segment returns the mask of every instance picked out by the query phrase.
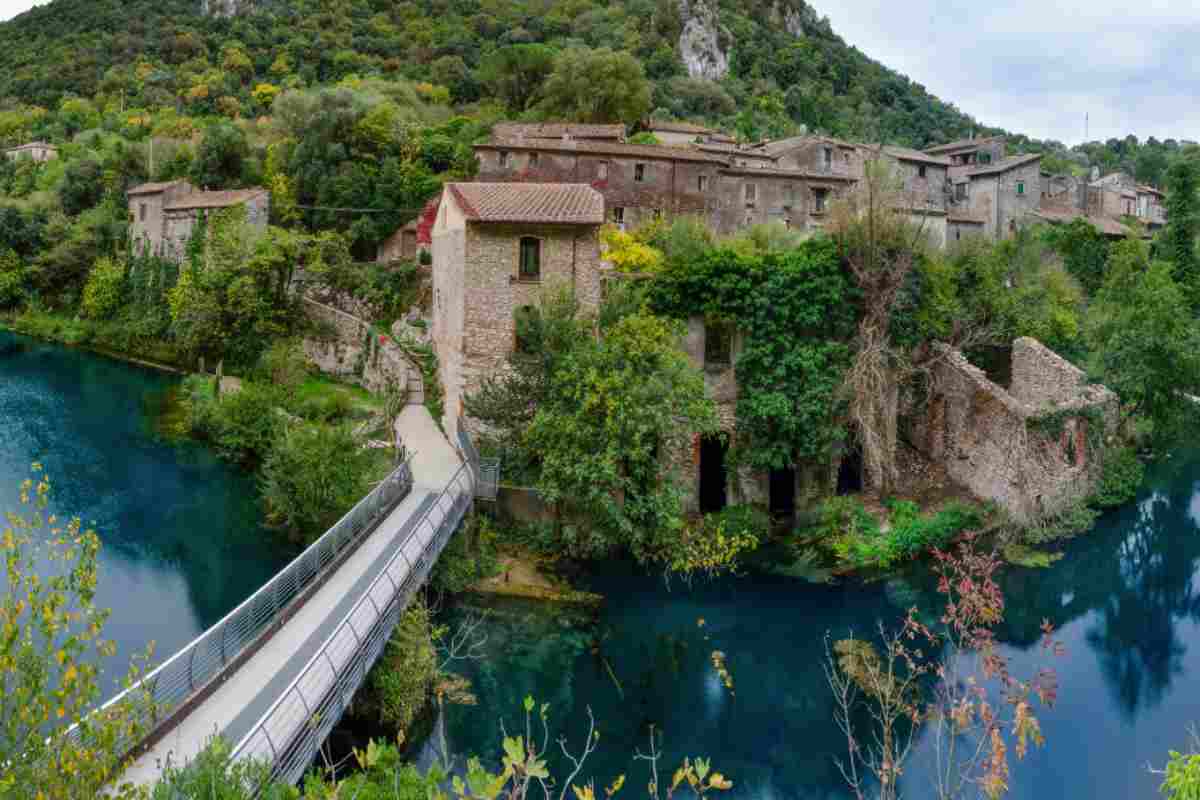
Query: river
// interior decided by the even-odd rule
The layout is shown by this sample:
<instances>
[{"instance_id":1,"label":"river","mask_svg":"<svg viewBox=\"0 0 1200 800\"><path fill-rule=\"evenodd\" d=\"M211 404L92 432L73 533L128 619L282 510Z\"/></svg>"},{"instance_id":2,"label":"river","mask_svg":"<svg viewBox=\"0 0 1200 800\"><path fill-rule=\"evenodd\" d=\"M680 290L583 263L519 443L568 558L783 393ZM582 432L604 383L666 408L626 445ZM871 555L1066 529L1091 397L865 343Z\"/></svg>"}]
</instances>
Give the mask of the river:
<instances>
[{"instance_id":1,"label":"river","mask_svg":"<svg viewBox=\"0 0 1200 800\"><path fill-rule=\"evenodd\" d=\"M15 509L17 488L35 461L42 463L53 484L51 510L63 517L78 517L102 539L96 604L113 612L103 634L117 645L117 655L105 664L104 690L110 694L132 655L153 642L156 662L165 659L253 593L286 561L286 555L263 529L253 477L220 460L201 444L165 440L154 432L155 412L165 395L180 380L175 376L0 331L0 509Z\"/></svg>"},{"instance_id":2,"label":"river","mask_svg":"<svg viewBox=\"0 0 1200 800\"><path fill-rule=\"evenodd\" d=\"M841 798L847 795L833 759L844 754L844 740L833 722L831 696L823 670L824 636L871 633L879 620L894 626L911 605L930 610L941 607L927 572L920 567L885 582L846 581L830 586L762 572L685 588L642 573L631 565L611 564L592 571L585 585L608 599L595 619L507 601L491 605L486 659L457 666L473 683L478 705L453 707L446 716L450 750L498 758L501 718L512 732L520 721L520 701L527 695L550 704L551 727L579 743L590 705L602 738L587 772L599 785L622 773L629 777L624 796L641 797L648 777L646 763L633 761L634 749L648 750L647 727L652 723L663 732L661 769L669 774L684 756L710 756L715 766L736 783L728 798ZM1062 686L1058 704L1040 714L1047 744L1013 767L1011 798L1156 798L1159 779L1148 772L1147 764L1162 766L1169 749L1187 746L1189 725L1200 722L1200 460L1188 459L1156 467L1138 503L1104 517L1093 531L1067 544L1064 558L1046 569L1005 568L1001 581L1009 604L1000 636L1020 675L1044 663L1037 641L1042 619L1053 621L1066 654L1051 661ZM908 797L932 797L918 751L902 784ZM731 693L721 682L710 657L722 650L735 687ZM460 608L447 613L449 622L466 612Z\"/></svg>"}]
</instances>

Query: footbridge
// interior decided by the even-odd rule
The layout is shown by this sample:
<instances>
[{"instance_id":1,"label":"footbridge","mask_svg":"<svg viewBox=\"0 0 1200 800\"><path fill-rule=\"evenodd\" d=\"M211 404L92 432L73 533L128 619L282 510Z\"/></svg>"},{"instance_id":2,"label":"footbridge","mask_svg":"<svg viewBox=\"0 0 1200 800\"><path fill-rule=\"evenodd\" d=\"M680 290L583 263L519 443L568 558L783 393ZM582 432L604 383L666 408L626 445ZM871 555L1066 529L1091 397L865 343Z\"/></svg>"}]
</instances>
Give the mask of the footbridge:
<instances>
[{"instance_id":1,"label":"footbridge","mask_svg":"<svg viewBox=\"0 0 1200 800\"><path fill-rule=\"evenodd\" d=\"M329 530L251 597L109 704L153 696L152 729L147 739L127 743L134 759L120 780L144 785L154 783L168 764L181 765L193 759L216 734L232 744L235 759L257 759L271 765L274 778L295 782L301 778L385 646L403 610L421 586L446 543L471 508L479 482L479 464L472 448L452 449L423 406L407 406L397 422L397 430L411 456Z\"/></svg>"}]
</instances>

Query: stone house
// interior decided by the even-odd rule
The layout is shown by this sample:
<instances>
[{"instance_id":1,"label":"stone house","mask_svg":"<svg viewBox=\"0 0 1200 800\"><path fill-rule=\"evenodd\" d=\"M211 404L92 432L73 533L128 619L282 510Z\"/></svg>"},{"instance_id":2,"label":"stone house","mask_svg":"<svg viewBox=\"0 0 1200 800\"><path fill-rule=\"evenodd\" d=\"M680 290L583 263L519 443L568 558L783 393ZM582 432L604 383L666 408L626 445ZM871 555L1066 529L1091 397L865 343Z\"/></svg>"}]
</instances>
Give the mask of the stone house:
<instances>
[{"instance_id":1,"label":"stone house","mask_svg":"<svg viewBox=\"0 0 1200 800\"><path fill-rule=\"evenodd\" d=\"M936 358L929 386L922 399L908 398L903 427L907 440L934 463L942 465L950 478L980 498L993 501L1022 523L1063 509L1091 495L1101 476L1104 441L1116 430L1119 408L1117 396L1104 386L1088 384L1084 373L1032 338L1019 338L1013 342L1009 384L999 385L957 351L943 344L934 344Z\"/></svg>"},{"instance_id":2,"label":"stone house","mask_svg":"<svg viewBox=\"0 0 1200 800\"><path fill-rule=\"evenodd\" d=\"M197 222L201 215L230 208L243 207L248 225L264 231L269 221L270 197L268 190L260 188L220 191L198 191L186 181L138 185L127 192L131 222L131 246L135 252L142 252L178 260L183 258Z\"/></svg>"},{"instance_id":3,"label":"stone house","mask_svg":"<svg viewBox=\"0 0 1200 800\"><path fill-rule=\"evenodd\" d=\"M1134 179L1126 173L1114 172L1091 182L1088 188L1088 205L1087 210L1089 214L1117 218L1127 216L1136 216L1138 196Z\"/></svg>"},{"instance_id":4,"label":"stone house","mask_svg":"<svg viewBox=\"0 0 1200 800\"><path fill-rule=\"evenodd\" d=\"M516 316L537 305L544 287L571 287L583 309L598 310L602 291L602 264L599 228L605 221L604 196L587 184L573 183L452 183L445 185L432 233L433 273L433 338L445 400L444 430L454 442L465 397L480 388L485 377L502 368L509 355L518 347Z\"/></svg>"},{"instance_id":5,"label":"stone house","mask_svg":"<svg viewBox=\"0 0 1200 800\"><path fill-rule=\"evenodd\" d=\"M131 251L136 254L162 255L164 251L165 234L164 215L164 207L196 191L188 181L178 181L142 184L127 190L130 216L130 231Z\"/></svg>"},{"instance_id":6,"label":"stone house","mask_svg":"<svg viewBox=\"0 0 1200 800\"><path fill-rule=\"evenodd\" d=\"M1025 217L1041 209L1042 181L1039 153L1008 157L983 165L964 168L951 179L953 193L948 208L957 217L968 217L982 225L981 234L993 239L1003 238L1014 233Z\"/></svg>"},{"instance_id":7,"label":"stone house","mask_svg":"<svg viewBox=\"0 0 1200 800\"><path fill-rule=\"evenodd\" d=\"M799 230L816 230L823 227L831 204L853 184L855 179L845 175L815 173L803 170L748 166L744 167L725 167L720 170L717 201L709 215L710 223L718 232L729 233L758 224L777 222Z\"/></svg>"},{"instance_id":8,"label":"stone house","mask_svg":"<svg viewBox=\"0 0 1200 800\"><path fill-rule=\"evenodd\" d=\"M439 194L429 201L417 218L407 223L380 244L377 250L376 263L387 263L400 260L415 260L421 253L430 251L432 244L432 229L435 224L441 196Z\"/></svg>"},{"instance_id":9,"label":"stone house","mask_svg":"<svg viewBox=\"0 0 1200 800\"><path fill-rule=\"evenodd\" d=\"M863 174L863 154L859 147L847 142L824 136L797 136L762 143L745 149L739 155L744 158L766 157L775 168L801 170L817 174L860 179Z\"/></svg>"},{"instance_id":10,"label":"stone house","mask_svg":"<svg viewBox=\"0 0 1200 800\"><path fill-rule=\"evenodd\" d=\"M1152 186L1139 184L1135 186L1136 198L1136 216L1152 230L1163 227L1167 223L1166 209L1164 204L1165 198L1165 193Z\"/></svg>"},{"instance_id":11,"label":"stone house","mask_svg":"<svg viewBox=\"0 0 1200 800\"><path fill-rule=\"evenodd\" d=\"M1002 136L995 136L966 139L927 148L922 152L949 160L954 168L962 168L987 165L1002 160L1006 153L1006 139Z\"/></svg>"},{"instance_id":12,"label":"stone house","mask_svg":"<svg viewBox=\"0 0 1200 800\"><path fill-rule=\"evenodd\" d=\"M4 150L5 156L14 161L27 157L36 163L42 163L57 158L58 150L54 145L41 141L35 141Z\"/></svg>"}]
</instances>

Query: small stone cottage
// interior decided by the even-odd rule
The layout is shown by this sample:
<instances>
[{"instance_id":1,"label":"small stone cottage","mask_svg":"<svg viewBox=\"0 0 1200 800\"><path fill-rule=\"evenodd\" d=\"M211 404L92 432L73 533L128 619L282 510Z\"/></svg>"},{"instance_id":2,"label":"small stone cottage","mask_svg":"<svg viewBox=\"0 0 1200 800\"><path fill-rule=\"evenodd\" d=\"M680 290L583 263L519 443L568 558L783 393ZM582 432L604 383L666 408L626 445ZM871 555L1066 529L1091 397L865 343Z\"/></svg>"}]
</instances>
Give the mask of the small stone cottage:
<instances>
[{"instance_id":1,"label":"small stone cottage","mask_svg":"<svg viewBox=\"0 0 1200 800\"><path fill-rule=\"evenodd\" d=\"M604 198L586 184L494 183L452 183L445 186L432 233L433 273L433 337L445 399L444 427L453 442L464 409L464 397L480 387L484 378L502 367L517 345L516 314L536 306L544 286L571 287L584 309L596 310L601 302L602 266L599 230L605 218Z\"/></svg>"},{"instance_id":2,"label":"small stone cottage","mask_svg":"<svg viewBox=\"0 0 1200 800\"><path fill-rule=\"evenodd\" d=\"M248 224L259 229L265 229L268 223L270 208L270 195L267 189L256 188L222 191L199 191L186 181L141 184L127 191L129 205L131 246L134 253L146 253L176 260L182 260L196 224L202 214L238 207L244 207Z\"/></svg>"}]
</instances>

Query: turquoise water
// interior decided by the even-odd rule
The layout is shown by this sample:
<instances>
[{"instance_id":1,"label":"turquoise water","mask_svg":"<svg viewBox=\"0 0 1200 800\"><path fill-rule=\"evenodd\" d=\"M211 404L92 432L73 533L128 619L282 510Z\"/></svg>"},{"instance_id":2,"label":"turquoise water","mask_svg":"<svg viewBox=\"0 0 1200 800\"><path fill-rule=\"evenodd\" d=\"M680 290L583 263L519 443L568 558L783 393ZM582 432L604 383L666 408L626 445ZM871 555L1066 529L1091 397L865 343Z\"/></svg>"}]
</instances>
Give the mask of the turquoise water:
<instances>
[{"instance_id":1,"label":"turquoise water","mask_svg":"<svg viewBox=\"0 0 1200 800\"><path fill-rule=\"evenodd\" d=\"M113 679L123 674L130 656L154 641L156 661L161 661L219 619L265 582L286 559L262 527L253 480L197 444L167 442L154 434L152 411L178 379L169 375L0 331L0 510L14 508L18 484L30 475L31 462L41 461L54 486L51 510L62 516L77 516L100 535L102 542L96 603L113 611L104 635L118 645L118 655L104 665L106 674Z\"/></svg>"},{"instance_id":2,"label":"turquoise water","mask_svg":"<svg viewBox=\"0 0 1200 800\"><path fill-rule=\"evenodd\" d=\"M844 753L844 740L832 721L833 708L823 669L824 636L871 632L879 620L895 625L909 607L940 608L928 576L920 570L880 583L845 582L831 587L764 573L668 591L659 577L643 575L630 565L609 565L592 574L588 584L608 598L596 619L546 613L534 606L499 603L488 623L487 659L458 667L474 681L478 705L452 708L447 718L451 750L498 757L501 718L512 732L525 694L551 704L552 726L578 743L590 704L601 733L601 747L588 766L598 785L622 772L629 776L626 792L640 797L648 775L645 764L633 760L635 748L647 749L650 723L663 732L661 769L672 769L684 756L707 755L736 785L726 798L841 798L847 795L833 759ZM1006 568L1002 580L1009 608L1000 636L1020 675L1043 663L1037 642L1041 620L1054 622L1067 653L1052 662L1062 687L1058 704L1041 715L1047 745L1013 766L1012 798L1128 798L1157 796L1158 779L1147 771L1147 764L1162 765L1169 749L1187 746L1189 725L1200 722L1200 485L1200 461L1158 467L1138 503L1102 519L1095 530L1065 547L1065 558L1046 570ZM919 751L903 781L908 797L930 797ZM710 660L713 650L723 651L734 682L733 693L723 686Z\"/></svg>"}]
</instances>

